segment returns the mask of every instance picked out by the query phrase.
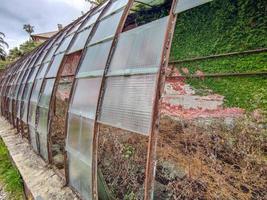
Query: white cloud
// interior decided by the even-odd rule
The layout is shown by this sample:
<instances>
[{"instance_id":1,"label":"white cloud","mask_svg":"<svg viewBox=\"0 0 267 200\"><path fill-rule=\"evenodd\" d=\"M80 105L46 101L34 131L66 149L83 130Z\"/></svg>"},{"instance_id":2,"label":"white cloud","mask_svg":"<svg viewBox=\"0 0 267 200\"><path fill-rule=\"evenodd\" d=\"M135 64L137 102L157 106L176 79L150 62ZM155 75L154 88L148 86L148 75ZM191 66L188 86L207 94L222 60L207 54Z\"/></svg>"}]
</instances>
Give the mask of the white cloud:
<instances>
[{"instance_id":1,"label":"white cloud","mask_svg":"<svg viewBox=\"0 0 267 200\"><path fill-rule=\"evenodd\" d=\"M63 24L64 26L81 16L81 11L86 11L90 8L90 4L82 0L22 0L1 0L0 13L0 32L4 32L6 35L6 40L9 44L10 48L17 46L25 41L29 38L28 34L23 30L23 24L30 24L34 26L35 33L47 32L56 30L59 23Z\"/></svg>"}]
</instances>

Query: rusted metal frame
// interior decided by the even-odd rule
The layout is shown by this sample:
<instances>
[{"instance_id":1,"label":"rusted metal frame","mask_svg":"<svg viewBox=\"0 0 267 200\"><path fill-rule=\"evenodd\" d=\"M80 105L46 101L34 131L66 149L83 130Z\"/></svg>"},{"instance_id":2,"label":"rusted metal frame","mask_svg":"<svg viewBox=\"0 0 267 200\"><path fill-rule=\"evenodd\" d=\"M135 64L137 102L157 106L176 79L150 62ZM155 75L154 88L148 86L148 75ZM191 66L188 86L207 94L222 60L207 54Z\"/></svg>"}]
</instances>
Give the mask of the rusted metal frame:
<instances>
[{"instance_id":1,"label":"rusted metal frame","mask_svg":"<svg viewBox=\"0 0 267 200\"><path fill-rule=\"evenodd\" d=\"M199 57L192 58L180 60L175 60L169 61L169 64L176 64L188 62L200 61L201 60L213 59L225 57L231 56L235 56L251 54L256 54L260 53L267 52L267 48L262 48L258 49L250 50L239 52L232 52L228 53L211 55L207 56Z\"/></svg>"},{"instance_id":2,"label":"rusted metal frame","mask_svg":"<svg viewBox=\"0 0 267 200\"><path fill-rule=\"evenodd\" d=\"M54 115L54 111L55 97L55 93L57 89L59 80L60 80L61 76L61 70L64 70L63 65L65 61L68 51L71 47L72 45L75 41L77 37L80 32L80 28L87 22L87 18L89 19L91 15L96 9L97 7L90 10L85 14L86 16L87 17L82 16L79 20L78 19L74 25L73 23L73 27L81 22L80 21L80 20L83 20L79 26L79 28L73 33L74 35L69 44L67 48L64 52L59 53L59 54L64 53L64 55L58 70L57 74L55 78L55 83L54 83L49 104L48 113L47 131L48 130L47 136L48 160L49 163L52 163L52 152L51 147L52 142L51 137L51 123L53 119ZM70 28L61 42L63 42L65 38L69 37L68 33L71 31L71 28ZM54 54L52 58L53 60L56 55ZM74 54L78 52L78 51L71 53ZM58 47L55 52L56 52L60 45L58 45ZM64 163L64 169L65 167L65 161ZM65 159L65 154L64 156L64 161ZM51 61L51 63L50 66L52 63Z\"/></svg>"},{"instance_id":3,"label":"rusted metal frame","mask_svg":"<svg viewBox=\"0 0 267 200\"><path fill-rule=\"evenodd\" d=\"M126 6L125 7L113 39L109 53L106 63L104 71L102 77L99 94L98 96L97 105L96 109L94 122L93 127L93 143L92 172L92 179L93 195L93 199L98 199L97 176L97 159L98 141L99 125L97 121L98 121L100 111L104 94L105 92L105 83L107 76L106 76L108 72L111 61L117 45L119 35L123 30L124 25L131 8L134 2L134 0L129 0Z\"/></svg>"},{"instance_id":4,"label":"rusted metal frame","mask_svg":"<svg viewBox=\"0 0 267 200\"><path fill-rule=\"evenodd\" d=\"M252 72L236 73L218 73L210 74L196 75L192 74L194 75L184 75L174 76L166 77L167 80L180 80L182 78L198 78L215 77L233 77L234 75L234 77L238 76L236 77L251 76L256 76L267 75L267 71L263 72Z\"/></svg>"},{"instance_id":5,"label":"rusted metal frame","mask_svg":"<svg viewBox=\"0 0 267 200\"><path fill-rule=\"evenodd\" d=\"M164 41L163 49L161 57L161 63L160 68L157 74L156 85L155 89L154 96L152 115L152 119L150 131L149 138L146 168L145 183L145 200L153 199L153 193L154 183L156 168L156 149L158 136L159 132L160 108L160 102L161 96L164 90L165 75L165 71L168 64L170 53L171 43L175 26L176 18L177 18L173 11L176 4L176 0L173 0L169 15L168 23Z\"/></svg>"},{"instance_id":6,"label":"rusted metal frame","mask_svg":"<svg viewBox=\"0 0 267 200\"><path fill-rule=\"evenodd\" d=\"M107 4L103 9L97 19L86 42L85 47L82 51L82 54L79 62L75 72L75 78L74 78L70 92L69 101L67 107L67 112L65 118L65 131L64 129L65 139L67 135L67 133L68 125L69 111L71 99L73 95L74 91L74 87L77 80L76 76L82 64L86 54L88 48L87 45L91 40L97 29L98 25L100 21L99 19L104 15L105 11L109 8L112 3L112 0L110 0ZM65 176L66 180L65 184L68 185L69 181L69 172L68 159L67 152L65 149L64 154L64 158ZM69 185L69 188L70 186L73 190L73 187ZM75 192L75 189L74 190Z\"/></svg>"},{"instance_id":7,"label":"rusted metal frame","mask_svg":"<svg viewBox=\"0 0 267 200\"><path fill-rule=\"evenodd\" d=\"M34 59L34 57L39 56L41 51L46 47L48 43L44 43L46 44L44 46L43 44L37 48L35 48L37 49L33 52L31 60L32 59ZM22 132L23 135L24 133L23 124L20 116L18 119L17 117L17 120L18 132ZM20 95L20 90L23 90L21 95L23 96L24 88L22 84L24 80L24 77L21 80L19 88L18 94L16 98L18 101L19 93ZM26 76L26 72L26 71L29 66L27 64L29 63L27 63L22 67L24 67L23 71L25 72L23 75L24 76ZM16 107L15 109L19 109L17 108L19 107L21 113L21 102L18 102L17 100ZM34 62L33 67L35 63L38 59L36 59ZM32 60L31 61L32 63ZM34 82L33 83L34 85Z\"/></svg>"},{"instance_id":8,"label":"rusted metal frame","mask_svg":"<svg viewBox=\"0 0 267 200\"><path fill-rule=\"evenodd\" d=\"M67 26L65 30L67 32L58 45L58 46L55 51L55 53L63 42L65 38L66 38L69 36L68 34L71 30L70 26L74 27L75 25L79 24L81 20L83 20L79 26L79 28L73 33L74 35L65 51L58 54L54 54L51 59L48 68L45 73L41 87L40 93L41 95L44 86L44 82L48 79L52 79L55 78L55 82L52 90L50 100L48 109L47 128L47 139L48 163L52 163L52 159L51 142L50 124L51 120L51 112L50 112L54 103L54 93L57 79L59 79L59 73L58 75L59 69L56 76L57 77L50 77L46 78L46 74L47 74L51 66L56 55L63 54L64 54L63 58L60 65L59 70L64 60L66 55L69 49L75 40L79 32L80 27L85 23L86 19L95 9L91 9L93 10L90 10L83 16L77 19L77 20L68 26L69 30L67 30ZM38 103L40 99L41 96L39 96L37 104L36 113L36 122L35 126L37 126L37 120L39 120L39 116L38 114L39 108ZM63 31L60 33L64 34L65 32ZM47 55L43 58L45 59L45 58ZM53 45L52 43L51 48ZM85 16L86 14L86 17L83 17Z\"/></svg>"},{"instance_id":9,"label":"rusted metal frame","mask_svg":"<svg viewBox=\"0 0 267 200\"><path fill-rule=\"evenodd\" d=\"M27 67L27 65L31 63L33 58L34 58L34 54L39 50L37 50L35 51L31 54L32 56L31 58L24 63L23 64L21 67L21 70L19 79L17 81L18 86L19 84L18 88L18 92L16 96L15 97L16 101L14 107L13 109L12 107L13 117L16 118L16 124L15 126L18 130L18 123L17 125L18 119L17 121L17 117L18 116L14 116L15 113L17 115L17 113L13 111L16 110L17 110L18 102L17 103L18 99L19 93L22 86L21 84L23 81L26 75L26 73L23 73L26 72L26 68L25 71L24 71L23 67ZM20 78L21 76L21 80ZM29 74L30 76L30 73ZM19 130L18 131L19 133Z\"/></svg>"},{"instance_id":10,"label":"rusted metal frame","mask_svg":"<svg viewBox=\"0 0 267 200\"><path fill-rule=\"evenodd\" d=\"M29 63L26 63L22 66L21 71L21 76L18 81L18 92L15 98L16 98L16 103L14 107L14 110L16 110L16 113L13 114L16 114L16 125L18 132L20 132L19 128L19 124L18 124L20 119L17 116L17 112L19 105L18 99L20 92L22 89L22 83L24 79L24 76L26 76L26 69L23 69L25 68L23 67L28 68L27 64ZM34 58L35 53L39 51L39 49L35 51L32 56L30 60L29 58L29 61L26 62L30 62L31 63Z\"/></svg>"},{"instance_id":11,"label":"rusted metal frame","mask_svg":"<svg viewBox=\"0 0 267 200\"><path fill-rule=\"evenodd\" d=\"M22 107L23 103L22 98L21 100L18 104L20 111L20 115L18 120L19 122L19 127L22 135L24 135L25 128L26 128L28 133L29 133L28 126L28 118L29 104L32 91L33 88L35 83L35 78L36 80L37 75L41 69L41 67L40 67L38 71L37 72L35 77L31 88L30 89L29 100L27 104L27 109L26 111L24 107L24 112L27 112L26 119L26 127L24 127L24 123L22 119L23 116L21 110L22 112ZM49 43L45 44L47 45L42 46L42 48L41 48L35 52L34 53L32 58L31 59L29 62L30 63L25 64L25 71L27 70L30 65L32 61L34 62L32 66L32 71L31 71L32 73L35 67L36 67L35 65L38 60L38 58L43 50L44 50ZM30 75L30 73L29 72L28 77L27 77L23 77L23 78L21 82L21 88L20 88L22 91L21 98L24 96L25 89L29 79ZM26 78L25 85L24 87L22 84L22 82L23 84L25 78ZM31 142L30 139L30 137L27 138L29 138L29 142ZM28 74L26 73L25 73L25 76ZM36 59L35 59L35 58L36 55L37 57ZM31 60L34 59L36 60L34 60ZM41 66L41 64L39 65Z\"/></svg>"},{"instance_id":12,"label":"rusted metal frame","mask_svg":"<svg viewBox=\"0 0 267 200\"><path fill-rule=\"evenodd\" d=\"M37 127L39 122L39 118L40 106L38 105L44 89L45 89L45 84L48 79L54 79L54 77L50 77L46 78L46 76L52 65L55 54L57 50L60 46L64 40L65 38L64 36L59 43L50 61L49 62L48 60L49 64L46 70L43 78L42 79L41 77L42 81L40 89L40 92L38 96L35 113L35 124L34 128L36 132L37 140L39 140L39 136L38 134ZM66 30L67 32L71 30L67 28L71 27L69 26L62 30L58 35L53 42L49 48L46 54L43 58L41 63L40 66L44 65L44 61L50 52L53 48L53 46L62 35L63 34L64 34ZM49 145L49 141L47 138L47 147L48 157L48 161L46 161L44 157L40 154L40 147L38 147L38 151L39 156L43 158L46 162L50 163L49 152L49 148L48 150ZM28 103L27 118L27 122L28 120L29 110L29 106L30 100ZM80 21L76 20L75 23L72 23L71 26L75 26ZM50 110L48 107L47 130L48 128L49 114L49 110ZM41 70L41 66L40 68L36 76L36 78L40 70ZM65 36L68 34L66 32L66 34ZM33 91L33 86L32 89ZM51 94L52 96L52 93ZM51 101L50 102L51 104Z\"/></svg>"},{"instance_id":13,"label":"rusted metal frame","mask_svg":"<svg viewBox=\"0 0 267 200\"><path fill-rule=\"evenodd\" d=\"M9 94L11 89L11 85L14 78L14 76L12 76L13 71L15 71L18 66L18 63L17 65L13 65L9 70L7 79L4 91L3 91L5 96L4 101L4 115L7 120L10 121L9 118L9 105L10 99Z\"/></svg>"},{"instance_id":14,"label":"rusted metal frame","mask_svg":"<svg viewBox=\"0 0 267 200\"><path fill-rule=\"evenodd\" d=\"M38 69L33 81L32 86L30 89L29 94L29 99L27 103L27 110L24 110L24 112L27 112L26 117L26 128L28 133L29 134L29 126L28 122L29 114L30 101L35 84L37 84L37 77L39 73L42 69L42 67L41 67L46 56L47 56L48 52L52 47L54 45L51 45L45 56L43 58L39 66L39 69ZM38 62L39 55L40 57L42 53L42 51L44 51L49 44L49 42L47 42L46 45L42 46L38 52L36 52L34 56L38 56L37 57L34 61L32 69L33 67L33 71L37 66L34 65ZM21 110L20 111L20 117L19 121L21 122L20 127L21 131L23 131L22 134L24 134L24 122L22 120ZM29 141L29 143L31 143L31 139L30 134L29 136L28 134ZM20 109L21 109L22 101L20 103ZM22 97L25 91L25 86L23 92ZM57 34L55 34L59 37L61 35ZM56 42L56 41L57 40L53 41ZM27 81L28 83L28 80Z\"/></svg>"}]
</instances>

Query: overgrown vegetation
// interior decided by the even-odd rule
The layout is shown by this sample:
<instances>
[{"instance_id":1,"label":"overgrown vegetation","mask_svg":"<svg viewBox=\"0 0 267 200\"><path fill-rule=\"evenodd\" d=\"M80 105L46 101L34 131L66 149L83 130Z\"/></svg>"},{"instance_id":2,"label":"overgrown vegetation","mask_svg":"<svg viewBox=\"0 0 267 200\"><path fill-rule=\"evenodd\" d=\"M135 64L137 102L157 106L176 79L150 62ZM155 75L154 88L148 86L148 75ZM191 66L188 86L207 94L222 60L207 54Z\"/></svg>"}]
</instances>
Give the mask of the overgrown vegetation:
<instances>
[{"instance_id":1,"label":"overgrown vegetation","mask_svg":"<svg viewBox=\"0 0 267 200\"><path fill-rule=\"evenodd\" d=\"M266 199L267 191L266 187L267 179L267 145L267 133L265 129L261 128L258 124L263 122L258 119L256 120L249 116L245 116L235 121L233 126L224 124L222 119L215 119L206 124L199 124L199 121L178 121L166 116L161 119L160 130L157 153L158 162L156 174L155 199L163 200L168 199L185 199L189 200L198 199L235 199L254 200Z\"/></svg>"},{"instance_id":2,"label":"overgrown vegetation","mask_svg":"<svg viewBox=\"0 0 267 200\"><path fill-rule=\"evenodd\" d=\"M5 186L4 187L5 191L9 193L9 198L7 199L14 200L19 200L23 199L23 189L22 180L18 171L12 164L9 157L8 151L1 138L0 139L0 184Z\"/></svg>"},{"instance_id":3,"label":"overgrown vegetation","mask_svg":"<svg viewBox=\"0 0 267 200\"><path fill-rule=\"evenodd\" d=\"M176 28L172 45L171 56L172 60L197 57L236 51L241 51L260 48L267 48L267 29L266 0L255 1L251 0L215 0L215 1L180 14L177 21ZM254 109L259 108L266 111L267 109L266 96L263 91L266 91L266 77L252 77L248 78L234 77L216 78L186 79L196 90L207 91L210 89L214 92L225 96L225 106L241 107L250 111ZM267 53L258 54L226 57L218 59L212 59L180 64L175 67L181 68L187 68L191 74L201 71L205 74L212 73L251 72L260 72L267 71Z\"/></svg>"},{"instance_id":4,"label":"overgrown vegetation","mask_svg":"<svg viewBox=\"0 0 267 200\"><path fill-rule=\"evenodd\" d=\"M10 50L8 56L7 56L5 61L0 61L0 69L4 69L7 65L25 55L30 52L41 44L42 43L35 42L31 40L30 40L23 43L18 47L16 47Z\"/></svg>"}]
</instances>

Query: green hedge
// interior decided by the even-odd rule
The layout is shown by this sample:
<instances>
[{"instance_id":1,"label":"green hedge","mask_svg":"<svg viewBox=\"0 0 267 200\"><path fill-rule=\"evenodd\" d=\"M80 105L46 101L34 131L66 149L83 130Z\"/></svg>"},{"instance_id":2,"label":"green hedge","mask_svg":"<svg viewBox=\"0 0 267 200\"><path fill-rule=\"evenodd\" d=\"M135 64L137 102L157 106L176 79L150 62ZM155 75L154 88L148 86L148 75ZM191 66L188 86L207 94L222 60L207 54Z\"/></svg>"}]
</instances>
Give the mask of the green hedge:
<instances>
[{"instance_id":1,"label":"green hedge","mask_svg":"<svg viewBox=\"0 0 267 200\"><path fill-rule=\"evenodd\" d=\"M267 47L267 21L266 12L267 14L266 0L215 0L215 1L182 13L178 15L171 51L171 60L177 60L217 54L231 52L248 50ZM215 93L225 96L225 106L240 107L251 111L258 108L267 111L267 93L266 95L267 85L266 77L232 77L216 78L192 79L186 79L197 91L208 91L211 90ZM206 73L258 72L267 71L267 52L263 53L228 57L204 60L187 63L176 64L177 68L185 67L189 69L190 73L194 74L198 69ZM208 94L203 92L203 95Z\"/></svg>"}]
</instances>

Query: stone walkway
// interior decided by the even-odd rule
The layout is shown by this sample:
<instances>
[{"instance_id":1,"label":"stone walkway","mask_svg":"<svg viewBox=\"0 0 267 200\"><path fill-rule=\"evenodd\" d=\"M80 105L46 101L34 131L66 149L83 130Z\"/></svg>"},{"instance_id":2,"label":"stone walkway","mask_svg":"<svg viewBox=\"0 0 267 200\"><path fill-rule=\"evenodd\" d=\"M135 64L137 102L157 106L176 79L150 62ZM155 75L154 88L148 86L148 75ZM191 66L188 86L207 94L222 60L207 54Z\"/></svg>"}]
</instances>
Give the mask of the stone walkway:
<instances>
[{"instance_id":1,"label":"stone walkway","mask_svg":"<svg viewBox=\"0 0 267 200\"><path fill-rule=\"evenodd\" d=\"M23 179L25 183L35 199L42 200L77 200L76 196L70 188L64 186L62 179L50 168L48 166L33 150L32 148L26 140L21 138L6 120L0 117L0 136L3 140L7 147L11 156ZM0 189L0 200L4 200L5 196L4 194Z\"/></svg>"}]
</instances>

